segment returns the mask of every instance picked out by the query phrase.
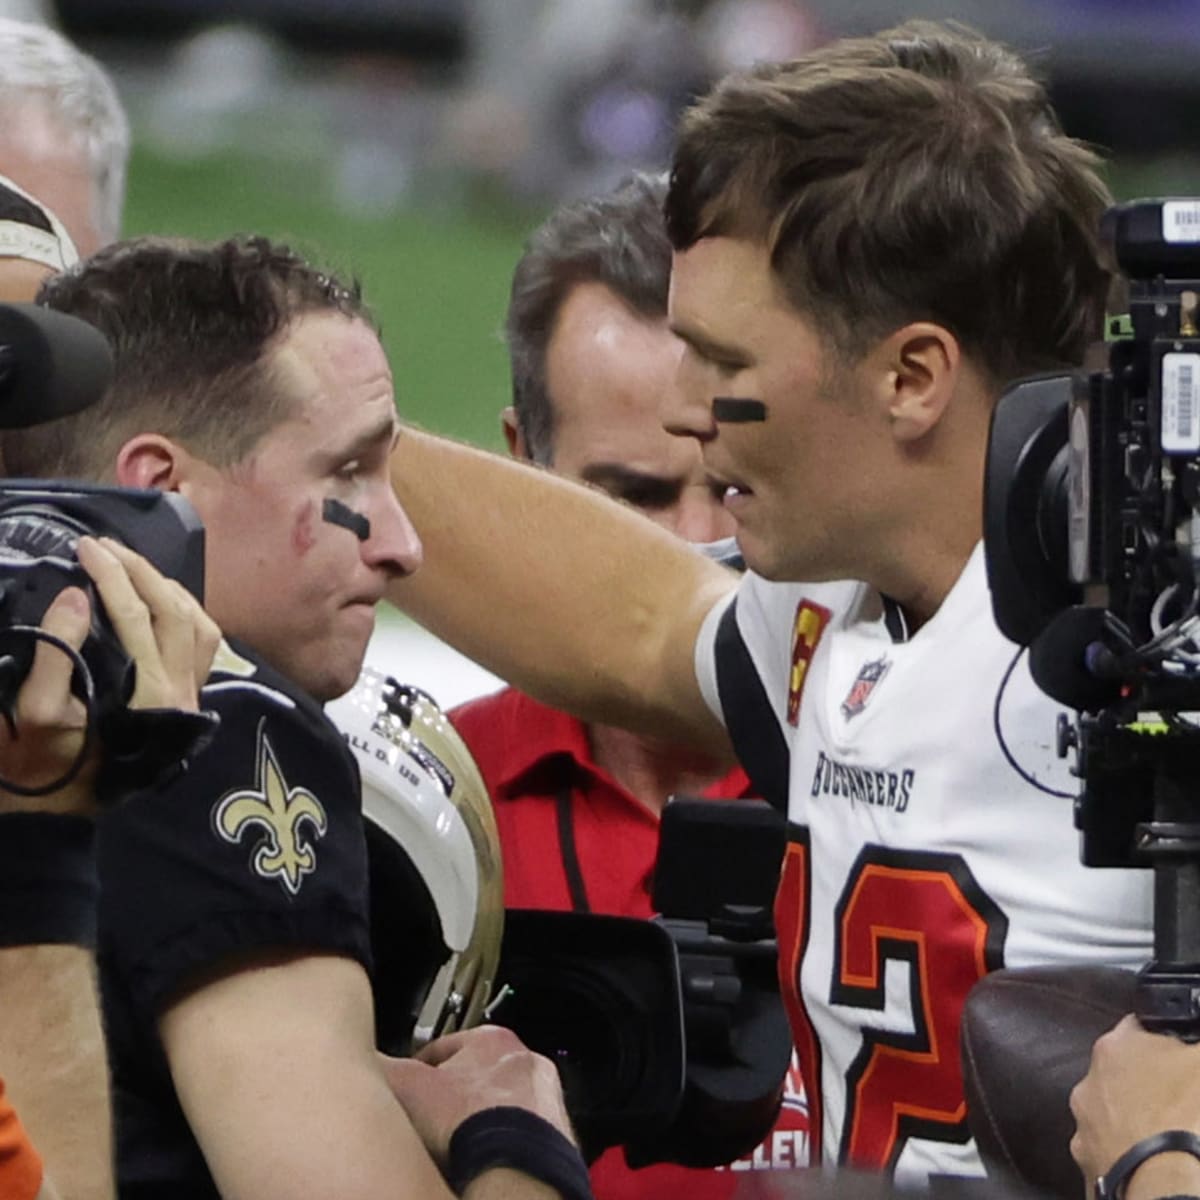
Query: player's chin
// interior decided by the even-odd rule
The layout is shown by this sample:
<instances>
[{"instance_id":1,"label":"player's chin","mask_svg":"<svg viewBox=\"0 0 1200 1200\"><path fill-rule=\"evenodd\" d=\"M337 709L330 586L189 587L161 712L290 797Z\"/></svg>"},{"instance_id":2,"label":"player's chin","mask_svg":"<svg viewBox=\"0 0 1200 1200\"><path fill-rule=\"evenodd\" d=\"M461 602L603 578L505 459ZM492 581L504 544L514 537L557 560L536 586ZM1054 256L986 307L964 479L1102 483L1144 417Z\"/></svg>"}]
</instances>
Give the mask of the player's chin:
<instances>
[{"instance_id":1,"label":"player's chin","mask_svg":"<svg viewBox=\"0 0 1200 1200\"><path fill-rule=\"evenodd\" d=\"M335 699L349 691L358 680L366 655L370 634L348 634L343 632L341 636L328 639L324 644L324 653L310 660L305 689L322 703Z\"/></svg>"}]
</instances>

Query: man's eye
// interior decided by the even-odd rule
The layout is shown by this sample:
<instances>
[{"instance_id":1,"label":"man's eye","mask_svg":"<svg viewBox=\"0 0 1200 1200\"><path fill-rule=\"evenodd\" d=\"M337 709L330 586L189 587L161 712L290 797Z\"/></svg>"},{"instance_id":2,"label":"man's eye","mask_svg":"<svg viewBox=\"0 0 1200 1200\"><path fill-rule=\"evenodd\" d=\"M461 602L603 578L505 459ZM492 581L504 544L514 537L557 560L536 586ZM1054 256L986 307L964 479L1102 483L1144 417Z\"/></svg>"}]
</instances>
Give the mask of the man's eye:
<instances>
[{"instance_id":1,"label":"man's eye","mask_svg":"<svg viewBox=\"0 0 1200 1200\"><path fill-rule=\"evenodd\" d=\"M350 480L355 478L360 472L362 468L361 460L355 459L338 467L335 472L336 477L340 479Z\"/></svg>"},{"instance_id":2,"label":"man's eye","mask_svg":"<svg viewBox=\"0 0 1200 1200\"><path fill-rule=\"evenodd\" d=\"M673 501L675 497L671 490L659 487L647 486L617 489L612 494L617 498L629 504L639 508L656 511L668 507Z\"/></svg>"}]
</instances>

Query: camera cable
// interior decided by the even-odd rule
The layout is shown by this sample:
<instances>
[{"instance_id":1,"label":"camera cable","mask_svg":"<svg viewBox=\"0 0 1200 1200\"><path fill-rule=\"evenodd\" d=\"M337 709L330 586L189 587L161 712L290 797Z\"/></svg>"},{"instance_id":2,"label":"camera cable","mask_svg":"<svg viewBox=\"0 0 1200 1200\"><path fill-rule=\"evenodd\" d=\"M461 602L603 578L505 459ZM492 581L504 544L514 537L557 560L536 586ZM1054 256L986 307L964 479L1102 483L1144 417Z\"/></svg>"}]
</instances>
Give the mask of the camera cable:
<instances>
[{"instance_id":1,"label":"camera cable","mask_svg":"<svg viewBox=\"0 0 1200 1200\"><path fill-rule=\"evenodd\" d=\"M8 628L7 633L26 635L35 642L42 641L57 648L71 660L73 667L72 681L77 681L85 711L84 737L80 750L70 766L62 775L46 784L31 786L19 784L0 775L0 788L18 796L31 797L44 796L64 788L76 778L88 759L96 739L96 707L94 686L91 673L79 652L65 641L34 626L16 625ZM18 691L29 671L14 654L0 654L0 713L6 726L9 737L15 739L19 737L14 714Z\"/></svg>"}]
</instances>

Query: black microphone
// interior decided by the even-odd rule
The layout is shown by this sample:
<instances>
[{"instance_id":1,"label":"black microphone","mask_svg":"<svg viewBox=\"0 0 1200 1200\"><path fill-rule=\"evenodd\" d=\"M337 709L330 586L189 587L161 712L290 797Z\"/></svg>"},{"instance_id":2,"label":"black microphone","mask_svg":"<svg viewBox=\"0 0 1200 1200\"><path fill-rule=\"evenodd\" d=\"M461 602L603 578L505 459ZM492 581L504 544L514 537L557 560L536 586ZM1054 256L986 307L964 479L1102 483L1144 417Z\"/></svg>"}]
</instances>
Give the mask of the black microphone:
<instances>
[{"instance_id":1,"label":"black microphone","mask_svg":"<svg viewBox=\"0 0 1200 1200\"><path fill-rule=\"evenodd\" d=\"M1050 697L1077 711L1095 712L1119 700L1122 682L1119 664L1119 654L1130 647L1121 645L1123 638L1113 625L1106 610L1096 607L1078 605L1064 609L1052 619L1030 645L1029 656L1030 672L1037 686Z\"/></svg>"},{"instance_id":2,"label":"black microphone","mask_svg":"<svg viewBox=\"0 0 1200 1200\"><path fill-rule=\"evenodd\" d=\"M32 304L0 304L0 429L24 428L77 413L101 398L112 376L112 354L106 338L86 321Z\"/></svg>"}]
</instances>

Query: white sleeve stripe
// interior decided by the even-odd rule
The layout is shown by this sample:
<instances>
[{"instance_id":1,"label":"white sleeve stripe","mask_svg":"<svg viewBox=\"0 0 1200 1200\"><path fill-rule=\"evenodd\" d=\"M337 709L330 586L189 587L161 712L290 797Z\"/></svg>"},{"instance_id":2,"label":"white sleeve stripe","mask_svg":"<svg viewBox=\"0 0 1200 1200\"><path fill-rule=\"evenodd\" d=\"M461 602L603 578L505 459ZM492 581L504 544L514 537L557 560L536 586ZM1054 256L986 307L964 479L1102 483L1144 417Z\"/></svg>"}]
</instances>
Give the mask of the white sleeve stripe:
<instances>
[{"instance_id":1,"label":"white sleeve stripe","mask_svg":"<svg viewBox=\"0 0 1200 1200\"><path fill-rule=\"evenodd\" d=\"M246 690L255 692L286 708L295 709L296 705L294 701L284 693L256 682L243 680L231 680L205 686L201 691L201 696L208 696L214 693L235 690Z\"/></svg>"}]
</instances>

